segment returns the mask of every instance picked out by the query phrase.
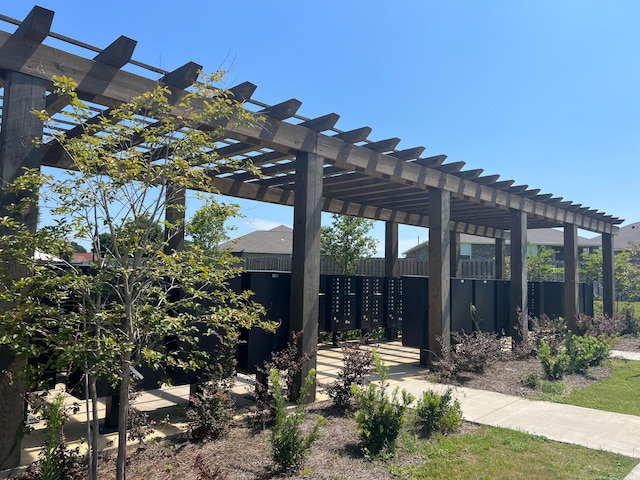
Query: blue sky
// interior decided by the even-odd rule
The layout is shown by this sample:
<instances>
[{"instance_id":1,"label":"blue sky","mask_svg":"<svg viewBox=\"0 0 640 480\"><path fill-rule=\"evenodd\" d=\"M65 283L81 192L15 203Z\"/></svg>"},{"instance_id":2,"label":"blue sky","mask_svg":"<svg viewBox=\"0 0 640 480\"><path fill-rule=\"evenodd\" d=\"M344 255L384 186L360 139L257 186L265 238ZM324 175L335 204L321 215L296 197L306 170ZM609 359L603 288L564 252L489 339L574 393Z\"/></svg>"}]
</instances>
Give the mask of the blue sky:
<instances>
[{"instance_id":1,"label":"blue sky","mask_svg":"<svg viewBox=\"0 0 640 480\"><path fill-rule=\"evenodd\" d=\"M298 113L311 118L335 111L342 117L336 126L344 130L365 126L372 126L371 140L400 137L399 149L425 145L425 155L447 154L449 161L467 161L467 168L485 168L485 174L495 174L625 219L627 224L639 220L637 193L640 188L640 44L640 1L543 0L533 1L496 0L398 1L202 1L184 0L180 2L39 0L38 5L56 11L52 30L102 48L122 34L138 40L134 59L171 70L191 60L203 65L205 70L227 69L229 86L248 80L259 86L253 97L271 105L294 97L304 102ZM292 225L292 208L243 201L246 218L237 222L237 235L281 224ZM427 229L400 227L401 252L428 238ZM22 20L34 4L23 0L3 2L0 13ZM384 237L384 224L375 225L374 236ZM0 22L0 28L13 32L14 27Z\"/></svg>"}]
</instances>

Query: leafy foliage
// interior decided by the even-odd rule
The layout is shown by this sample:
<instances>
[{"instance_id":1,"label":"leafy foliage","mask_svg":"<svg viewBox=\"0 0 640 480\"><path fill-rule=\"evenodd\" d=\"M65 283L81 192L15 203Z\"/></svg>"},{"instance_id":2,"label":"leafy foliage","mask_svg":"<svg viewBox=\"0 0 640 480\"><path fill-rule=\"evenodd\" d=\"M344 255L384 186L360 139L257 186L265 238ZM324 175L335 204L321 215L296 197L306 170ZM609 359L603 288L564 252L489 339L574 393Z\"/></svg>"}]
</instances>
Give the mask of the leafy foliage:
<instances>
[{"instance_id":1,"label":"leafy foliage","mask_svg":"<svg viewBox=\"0 0 640 480\"><path fill-rule=\"evenodd\" d=\"M75 93L76 82L67 78L56 78L57 93L68 99L70 107L62 112L83 129L80 135L53 134L75 169L60 176L48 176L37 170L27 170L7 189L25 200L14 206L15 212L33 208L34 197L25 194L36 191L56 222L34 234L8 216L0 219L2 230L0 258L0 302L14 306L1 314L0 345L8 345L18 357L45 358L26 369L32 380L45 369L67 368L120 385L120 401L118 478L124 478L126 423L129 408L130 367L145 364L154 369L166 368L187 369L201 368L206 358L197 348L172 349L165 339L174 337L176 345L194 345L200 324L207 329L230 332L260 324L261 307L250 300L248 293L235 294L227 287L227 280L240 272L236 264L226 257L211 263L200 245L181 252L171 248L172 242L184 227L184 220L166 214L184 211L183 193L186 188L212 193L209 174L221 164L214 147L218 132L214 129L199 130L200 126L223 120L251 123L253 117L227 92L214 86L222 77L217 73L197 84L175 104L170 89L161 86L98 117ZM70 239L90 242L96 259L88 269L67 263L42 265L34 262L33 251L44 244L54 252L68 249ZM18 264L33 274L15 281L10 272ZM44 121L52 121L44 111L35 113ZM235 161L227 158L225 167Z\"/></svg>"},{"instance_id":2,"label":"leafy foliage","mask_svg":"<svg viewBox=\"0 0 640 480\"><path fill-rule=\"evenodd\" d=\"M236 372L235 350L237 345L237 338L230 336L221 338L213 356L212 367L207 369L203 376L205 380L201 389L191 397L191 407L187 411L191 438L197 441L218 439L226 432L233 418L235 403L231 394Z\"/></svg>"},{"instance_id":3,"label":"leafy foliage","mask_svg":"<svg viewBox=\"0 0 640 480\"><path fill-rule=\"evenodd\" d=\"M609 356L610 346L606 339L589 335L579 336L567 331L561 344L552 347L546 339L541 339L538 356L541 361L543 369L548 379L555 380L560 380L565 374L572 373L584 373L591 366L599 365Z\"/></svg>"},{"instance_id":4,"label":"leafy foliage","mask_svg":"<svg viewBox=\"0 0 640 480\"><path fill-rule=\"evenodd\" d=\"M285 392L285 400L292 401L298 393L293 390L295 383L295 378L298 373L302 371L303 366L315 356L317 347L311 351L300 353L300 344L302 336L302 332L292 332L291 337L285 348L277 352L272 352L270 361L265 361L263 366L258 368L258 373L269 376L271 371L275 369L279 373L282 388ZM273 389L270 389L258 380L256 380L255 388L258 399L259 406L264 407L268 407L272 404L273 396Z\"/></svg>"},{"instance_id":5,"label":"leafy foliage","mask_svg":"<svg viewBox=\"0 0 640 480\"><path fill-rule=\"evenodd\" d=\"M374 349L373 356L376 371L380 376L380 384L371 383L364 387L352 386L358 408L355 417L362 450L366 458L372 459L384 452L392 453L395 449L398 436L402 425L406 419L406 411L410 403L414 400L413 396L404 389L400 392L399 386L395 388L392 393L388 393L388 385L386 381L388 376L388 367L384 365L378 353Z\"/></svg>"},{"instance_id":6,"label":"leafy foliage","mask_svg":"<svg viewBox=\"0 0 640 480\"><path fill-rule=\"evenodd\" d=\"M631 242L630 246L617 253L614 260L615 278L616 291L619 299L634 301L640 300L640 242Z\"/></svg>"},{"instance_id":7,"label":"leafy foliage","mask_svg":"<svg viewBox=\"0 0 640 480\"><path fill-rule=\"evenodd\" d=\"M45 431L46 435L44 445L39 454L39 466L37 478L41 480L57 480L63 478L70 477L74 471L76 471L81 461L77 451L72 451L68 450L65 439L63 429L64 424L67 418L64 403L64 395L61 393L57 393L50 404L44 403L40 403L36 410L41 412L46 423L46 427Z\"/></svg>"},{"instance_id":8,"label":"leafy foliage","mask_svg":"<svg viewBox=\"0 0 640 480\"><path fill-rule=\"evenodd\" d=\"M452 338L454 342L450 347L442 349L443 354L441 358L436 361L434 365L440 375L447 377L454 377L461 372L473 372L480 373L484 371L486 367L494 363L503 357L502 344L496 333L490 332L483 332L478 330L468 334L463 331L453 333Z\"/></svg>"},{"instance_id":9,"label":"leafy foliage","mask_svg":"<svg viewBox=\"0 0 640 480\"><path fill-rule=\"evenodd\" d=\"M325 226L321 228L321 254L331 257L335 262L341 274L354 274L361 260L371 257L375 253L377 242L374 238L368 235L374 225L374 221L363 218L343 215L333 214L331 226Z\"/></svg>"},{"instance_id":10,"label":"leafy foliage","mask_svg":"<svg viewBox=\"0 0 640 480\"><path fill-rule=\"evenodd\" d=\"M446 392L441 395L431 390L422 393L422 397L418 398L415 408L416 421L422 435L428 437L437 432L445 434L456 432L462 426L463 420L462 412L459 401L452 396L452 389L448 388Z\"/></svg>"},{"instance_id":11,"label":"leafy foliage","mask_svg":"<svg viewBox=\"0 0 640 480\"><path fill-rule=\"evenodd\" d=\"M218 245L230 239L228 232L235 227L227 227L225 224L228 219L241 216L240 206L236 204L229 204L215 201L211 198L207 198L202 206L198 209L187 223L186 228L186 232L191 238L192 244L199 246L208 258L219 253Z\"/></svg>"},{"instance_id":12,"label":"leafy foliage","mask_svg":"<svg viewBox=\"0 0 640 480\"><path fill-rule=\"evenodd\" d=\"M280 377L277 369L272 369L270 378L274 388L275 424L272 430L270 439L272 447L272 459L283 472L294 472L299 470L310 450L312 443L319 438L319 430L324 420L323 416L318 417L310 432L305 436L302 430L302 425L307 415L307 410L304 402L308 396L315 374L315 369L310 370L301 389L300 394L295 410L288 414L286 409L283 391L280 385Z\"/></svg>"},{"instance_id":13,"label":"leafy foliage","mask_svg":"<svg viewBox=\"0 0 640 480\"><path fill-rule=\"evenodd\" d=\"M343 365L335 382L330 385L327 389L328 396L333 399L334 404L340 408L346 409L350 407L354 398L353 385L362 385L364 381L364 377L370 374L374 370L372 349L362 348L362 343L346 343L342 345L343 361Z\"/></svg>"},{"instance_id":14,"label":"leafy foliage","mask_svg":"<svg viewBox=\"0 0 640 480\"><path fill-rule=\"evenodd\" d=\"M552 380L559 380L563 378L569 364L569 356L563 350L553 353L547 340L543 339L540 342L540 346L538 356L541 362L545 375Z\"/></svg>"}]
</instances>

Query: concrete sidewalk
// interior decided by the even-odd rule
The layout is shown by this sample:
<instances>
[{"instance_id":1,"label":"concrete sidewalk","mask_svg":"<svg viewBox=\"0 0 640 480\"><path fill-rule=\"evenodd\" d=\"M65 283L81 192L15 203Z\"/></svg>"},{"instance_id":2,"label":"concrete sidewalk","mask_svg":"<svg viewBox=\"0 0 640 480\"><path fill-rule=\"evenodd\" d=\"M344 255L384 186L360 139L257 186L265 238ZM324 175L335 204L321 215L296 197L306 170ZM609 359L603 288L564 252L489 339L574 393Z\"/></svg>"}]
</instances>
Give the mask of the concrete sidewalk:
<instances>
[{"instance_id":1,"label":"concrete sidewalk","mask_svg":"<svg viewBox=\"0 0 640 480\"><path fill-rule=\"evenodd\" d=\"M546 437L551 440L580 445L590 448L609 451L640 459L640 417L542 401L531 401L521 397L461 387L453 387L455 396L460 402L465 420L475 423L512 429ZM400 341L379 343L376 347L384 362L390 369L389 383L405 389L417 397L429 389L443 393L450 386L429 382L425 378L428 371L419 365L419 351L403 346ZM184 434L186 427L183 407L188 403L189 386L165 388L143 393L136 402L140 409L148 412L155 411L170 417L170 424L161 426L157 436L172 436ZM317 361L318 385L328 384L335 380L342 366L342 349L326 345L319 347ZM22 463L26 464L36 459L43 435L42 424L36 425L37 432L23 439ZM73 416L66 429L67 437L71 444L78 445L81 437L86 437L85 415L83 411ZM247 376L239 376L236 391L239 398L245 397L252 389L252 379ZM640 353L614 351L611 356L640 361ZM101 436L101 445L108 448L115 446L116 436L112 434ZM625 480L640 480L640 464ZM328 398L319 390L318 399Z\"/></svg>"}]
</instances>

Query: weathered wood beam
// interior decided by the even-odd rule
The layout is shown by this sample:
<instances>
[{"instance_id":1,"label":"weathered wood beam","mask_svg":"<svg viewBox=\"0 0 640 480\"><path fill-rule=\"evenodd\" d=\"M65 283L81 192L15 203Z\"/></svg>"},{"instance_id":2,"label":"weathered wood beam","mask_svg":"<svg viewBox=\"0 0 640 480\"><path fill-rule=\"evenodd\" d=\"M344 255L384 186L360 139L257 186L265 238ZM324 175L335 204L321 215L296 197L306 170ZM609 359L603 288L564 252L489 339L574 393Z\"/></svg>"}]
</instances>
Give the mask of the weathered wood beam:
<instances>
[{"instance_id":1,"label":"weathered wood beam","mask_svg":"<svg viewBox=\"0 0 640 480\"><path fill-rule=\"evenodd\" d=\"M460 161L441 165L438 167L438 170L442 171L447 173L454 174L458 173L466 164L466 162Z\"/></svg>"},{"instance_id":2,"label":"weathered wood beam","mask_svg":"<svg viewBox=\"0 0 640 480\"><path fill-rule=\"evenodd\" d=\"M244 82L228 89L231 94L233 95L235 100L241 103L243 103L247 101L251 98L257 87L256 85L250 82Z\"/></svg>"},{"instance_id":3,"label":"weathered wood beam","mask_svg":"<svg viewBox=\"0 0 640 480\"><path fill-rule=\"evenodd\" d=\"M579 312L579 260L578 243L577 226L570 224L564 226L564 246L563 250L564 254L564 318L568 329L577 334L577 316Z\"/></svg>"},{"instance_id":4,"label":"weathered wood beam","mask_svg":"<svg viewBox=\"0 0 640 480\"><path fill-rule=\"evenodd\" d=\"M322 180L323 159L315 154L300 153L296 161L299 166L296 172L295 184L293 246L291 266L291 287L290 328L291 332L301 332L298 356L317 350L318 340L318 322L319 302L318 295L320 283L320 247ZM310 360L304 362L301 369L294 377L294 391L299 393L310 370L316 367L317 356L312 355ZM316 387L314 378L308 397L300 400L306 403L314 402ZM295 393L293 400L299 400Z\"/></svg>"},{"instance_id":5,"label":"weathered wood beam","mask_svg":"<svg viewBox=\"0 0 640 480\"><path fill-rule=\"evenodd\" d=\"M495 184L500 177L500 175L496 174L492 175L481 176L475 180L476 182L482 185L486 185L493 186L495 189Z\"/></svg>"},{"instance_id":6,"label":"weathered wood beam","mask_svg":"<svg viewBox=\"0 0 640 480\"><path fill-rule=\"evenodd\" d=\"M41 138L43 134L43 122L34 115L33 110L43 110L47 81L20 73L6 72L2 111L2 128L0 132L0 183L5 187L13 183L24 174L24 168L39 169L41 165L41 152L33 143L33 138ZM24 395L25 385L19 374L25 367L26 359L16 356L9 346L3 345L0 349L0 433L0 471L20 465L21 449L21 439L24 433L25 405ZM36 233L37 221L37 192L26 194L18 194L2 187L0 191L0 215L10 217L32 234ZM30 275L29 269L22 263L5 253L3 257L4 274L8 280L19 280ZM29 207L19 211L9 208L29 199L33 201ZM1 229L0 237L16 235L12 229ZM33 18L30 22L38 32L39 19ZM5 303L0 308L5 309L11 308Z\"/></svg>"},{"instance_id":7,"label":"weathered wood beam","mask_svg":"<svg viewBox=\"0 0 640 480\"><path fill-rule=\"evenodd\" d=\"M136 41L124 36L121 36L94 57L94 61L119 69L128 63L131 59L137 43ZM62 97L54 92L47 96L45 109L50 116L61 110L69 103L67 97Z\"/></svg>"},{"instance_id":8,"label":"weathered wood beam","mask_svg":"<svg viewBox=\"0 0 640 480\"><path fill-rule=\"evenodd\" d=\"M125 36L120 36L103 50L94 57L94 61L119 69L128 63L131 59L137 43L137 41Z\"/></svg>"},{"instance_id":9,"label":"weathered wood beam","mask_svg":"<svg viewBox=\"0 0 640 480\"><path fill-rule=\"evenodd\" d=\"M468 196L472 201L492 203L505 208L520 209L528 214L541 216L551 223L572 223L584 229L601 233L615 233L618 227L601 219L586 218L577 214L489 187L429 168L421 168L419 162L401 162L387 155L376 153L362 147L348 144L338 138L321 135L317 136L309 129L267 117L265 121L254 125L238 125L232 121L212 122L211 128L224 127L230 138L277 150L290 149L315 153L324 157L327 163L333 163L347 170L359 170L369 175L381 177L395 183L420 185L425 189L431 187L442 188L456 194ZM19 39L8 40L12 35L0 31L0 68L32 74L50 81L54 75L67 75L79 83L78 91L93 102L107 106L117 105L154 88L156 81L120 70L114 73L112 68L83 58L42 45L32 49ZM184 92L176 90L172 98L175 114L180 115L186 113L178 104Z\"/></svg>"},{"instance_id":10,"label":"weathered wood beam","mask_svg":"<svg viewBox=\"0 0 640 480\"><path fill-rule=\"evenodd\" d=\"M614 245L614 238L612 234L604 233L602 236L602 254L603 258L602 263L603 287L603 313L612 319L615 314L615 290Z\"/></svg>"},{"instance_id":11,"label":"weathered wood beam","mask_svg":"<svg viewBox=\"0 0 640 480\"><path fill-rule=\"evenodd\" d=\"M422 146L418 146L420 147L416 147L390 153L389 155L404 161L406 161L414 159L418 159L423 152L424 152L426 148Z\"/></svg>"},{"instance_id":12,"label":"weathered wood beam","mask_svg":"<svg viewBox=\"0 0 640 480\"><path fill-rule=\"evenodd\" d=\"M420 351L420 365L434 365L436 361L443 357L443 351L450 349L451 336L450 261L450 238L451 232L449 228L450 221L449 210L451 192L439 189L431 192L432 198L429 216L431 224L429 228L429 261L428 326L423 330L425 334Z\"/></svg>"},{"instance_id":13,"label":"weathered wood beam","mask_svg":"<svg viewBox=\"0 0 640 480\"><path fill-rule=\"evenodd\" d=\"M14 33L14 37L22 38L37 43L42 43L49 34L55 12L38 6L34 6L25 19L21 23Z\"/></svg>"},{"instance_id":14,"label":"weathered wood beam","mask_svg":"<svg viewBox=\"0 0 640 480\"><path fill-rule=\"evenodd\" d=\"M485 170L481 169L475 169L471 170L468 170L459 172L457 175L466 180L477 180L483 172Z\"/></svg>"},{"instance_id":15,"label":"weathered wood beam","mask_svg":"<svg viewBox=\"0 0 640 480\"><path fill-rule=\"evenodd\" d=\"M383 152L390 152L394 150L399 143L400 143L401 139L397 138L392 138L369 143L363 145L364 148L378 152L382 153Z\"/></svg>"},{"instance_id":16,"label":"weathered wood beam","mask_svg":"<svg viewBox=\"0 0 640 480\"><path fill-rule=\"evenodd\" d=\"M184 89L192 85L197 79L199 74L202 69L202 66L194 62L188 62L180 67L164 75L159 81L164 84L170 86L180 89Z\"/></svg>"},{"instance_id":17,"label":"weathered wood beam","mask_svg":"<svg viewBox=\"0 0 640 480\"><path fill-rule=\"evenodd\" d=\"M300 125L315 131L321 132L326 131L332 129L340 118L338 114L334 113L330 113L319 117L302 122Z\"/></svg>"},{"instance_id":18,"label":"weathered wood beam","mask_svg":"<svg viewBox=\"0 0 640 480\"><path fill-rule=\"evenodd\" d=\"M429 167L437 167L443 164L447 157L446 155L439 155L423 158L419 158L414 161L416 162L410 162L420 166Z\"/></svg>"},{"instance_id":19,"label":"weathered wood beam","mask_svg":"<svg viewBox=\"0 0 640 480\"><path fill-rule=\"evenodd\" d=\"M339 133L332 137L336 139L342 140L348 143L356 143L361 142L366 140L371 133L372 129L369 127L363 127L356 129Z\"/></svg>"},{"instance_id":20,"label":"weathered wood beam","mask_svg":"<svg viewBox=\"0 0 640 480\"><path fill-rule=\"evenodd\" d=\"M511 210L511 241L510 245L511 259L511 272L509 314L509 332L506 333L514 337L516 343L520 344L526 337L526 329L523 327L528 325L528 307L527 256L528 252L527 235L527 213L517 210Z\"/></svg>"},{"instance_id":21,"label":"weathered wood beam","mask_svg":"<svg viewBox=\"0 0 640 480\"><path fill-rule=\"evenodd\" d=\"M274 119L281 120L287 119L293 117L297 112L301 106L302 102L296 99L290 99L281 103L262 109L258 113L262 115L266 115Z\"/></svg>"}]
</instances>

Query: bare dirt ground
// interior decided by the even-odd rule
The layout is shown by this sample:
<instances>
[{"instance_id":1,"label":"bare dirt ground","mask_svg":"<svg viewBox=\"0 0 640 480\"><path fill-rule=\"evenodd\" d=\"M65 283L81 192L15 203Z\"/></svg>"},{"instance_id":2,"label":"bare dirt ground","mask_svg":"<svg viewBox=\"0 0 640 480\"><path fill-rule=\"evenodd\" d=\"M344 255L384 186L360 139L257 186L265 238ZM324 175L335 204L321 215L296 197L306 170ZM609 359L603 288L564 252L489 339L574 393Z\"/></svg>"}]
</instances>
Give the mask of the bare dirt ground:
<instances>
[{"instance_id":1,"label":"bare dirt ground","mask_svg":"<svg viewBox=\"0 0 640 480\"><path fill-rule=\"evenodd\" d=\"M382 461L370 462L363 458L359 448L356 426L352 416L341 414L334 409L330 402L319 402L310 406L306 424L310 426L319 414L325 417L321 438L312 446L311 453L301 472L295 475L282 475L271 461L271 448L269 442L269 430L254 427L245 419L238 419L228 434L222 440L199 444L190 443L187 438L148 444L130 453L127 479L134 480L169 479L192 480L231 479L269 479L273 478L292 479L387 479L393 477ZM487 368L483 374L465 373L457 379L457 383L466 387L489 390L511 395L519 395L529 398L536 398L537 391L524 385L523 378L530 373L543 374L539 359L501 361ZM605 367L590 369L588 375L572 375L565 377L565 383L571 388L585 386L609 375ZM101 462L99 479L114 479L115 457L109 453ZM640 339L622 339L613 346L616 350L640 351ZM410 465L420 461L417 457L400 454L393 459L394 463ZM466 423L463 432L478 428Z\"/></svg>"}]
</instances>

